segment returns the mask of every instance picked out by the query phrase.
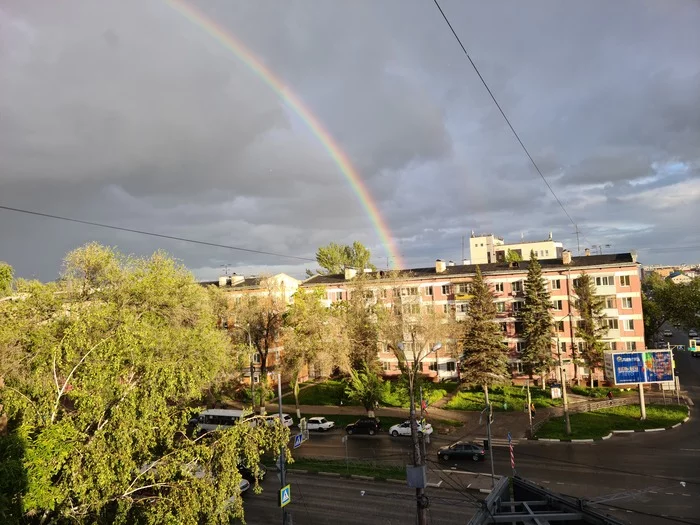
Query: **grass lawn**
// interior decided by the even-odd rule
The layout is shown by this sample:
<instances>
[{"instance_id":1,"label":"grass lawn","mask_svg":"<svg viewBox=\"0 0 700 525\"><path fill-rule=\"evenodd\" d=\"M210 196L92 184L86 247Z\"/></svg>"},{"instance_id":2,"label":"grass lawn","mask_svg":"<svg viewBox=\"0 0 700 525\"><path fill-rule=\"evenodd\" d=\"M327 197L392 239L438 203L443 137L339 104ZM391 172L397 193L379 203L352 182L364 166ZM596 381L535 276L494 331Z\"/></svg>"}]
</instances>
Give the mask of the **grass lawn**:
<instances>
[{"instance_id":1,"label":"grass lawn","mask_svg":"<svg viewBox=\"0 0 700 525\"><path fill-rule=\"evenodd\" d=\"M299 404L304 405L329 406L339 405L342 398L345 405L351 404L344 396L345 382L338 380L329 380L311 385L303 389L300 388L299 395ZM283 396L283 404L294 404L295 402L293 393L289 393Z\"/></svg>"},{"instance_id":2,"label":"grass lawn","mask_svg":"<svg viewBox=\"0 0 700 525\"><path fill-rule=\"evenodd\" d=\"M599 387L593 387L593 388L581 386L570 386L569 389L573 394L600 399L605 398L610 390L615 397L628 396L637 394L637 389L627 389Z\"/></svg>"},{"instance_id":3,"label":"grass lawn","mask_svg":"<svg viewBox=\"0 0 700 525\"><path fill-rule=\"evenodd\" d=\"M287 468L294 469L307 470L311 472L333 472L345 475L359 475L375 477L381 479L405 479L406 475L405 467L365 462L351 461L347 463L341 460L324 460L316 459L300 458L295 460L294 463L288 464Z\"/></svg>"},{"instance_id":4,"label":"grass lawn","mask_svg":"<svg viewBox=\"0 0 700 525\"><path fill-rule=\"evenodd\" d=\"M527 394L525 387L515 386L496 386L489 389L489 398L493 406L494 411L525 411ZM484 392L480 388L459 392L446 404L445 408L452 410L479 411L485 408ZM531 402L538 408L553 406L559 406L563 403L561 399L551 399L550 389L543 390L540 388L530 387Z\"/></svg>"},{"instance_id":5,"label":"grass lawn","mask_svg":"<svg viewBox=\"0 0 700 525\"><path fill-rule=\"evenodd\" d=\"M638 430L654 428L666 428L680 422L687 417L687 407L680 405L648 405L646 409L647 419L643 421L639 420L640 414L639 405L628 405L584 413L570 414L570 421L572 433L568 436L565 432L564 421L563 417L552 418L546 422L537 430L536 437L541 438L564 439L582 439L599 438L608 434L614 430Z\"/></svg>"}]
</instances>

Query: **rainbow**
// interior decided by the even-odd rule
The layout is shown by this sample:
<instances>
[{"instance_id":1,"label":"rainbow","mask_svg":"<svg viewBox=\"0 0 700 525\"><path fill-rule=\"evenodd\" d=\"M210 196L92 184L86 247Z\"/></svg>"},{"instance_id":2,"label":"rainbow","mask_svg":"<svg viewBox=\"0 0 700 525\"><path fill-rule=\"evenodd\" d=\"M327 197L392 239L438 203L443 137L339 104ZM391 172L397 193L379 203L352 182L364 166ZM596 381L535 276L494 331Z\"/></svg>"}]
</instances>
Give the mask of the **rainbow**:
<instances>
[{"instance_id":1,"label":"rainbow","mask_svg":"<svg viewBox=\"0 0 700 525\"><path fill-rule=\"evenodd\" d=\"M188 20L203 30L224 47L230 51L278 95L290 109L296 113L321 143L350 185L370 219L395 268L403 268L403 262L388 226L364 182L346 155L331 135L314 115L303 103L300 98L290 91L281 79L277 76L241 42L201 11L181 0L165 0L165 3L181 14Z\"/></svg>"}]
</instances>

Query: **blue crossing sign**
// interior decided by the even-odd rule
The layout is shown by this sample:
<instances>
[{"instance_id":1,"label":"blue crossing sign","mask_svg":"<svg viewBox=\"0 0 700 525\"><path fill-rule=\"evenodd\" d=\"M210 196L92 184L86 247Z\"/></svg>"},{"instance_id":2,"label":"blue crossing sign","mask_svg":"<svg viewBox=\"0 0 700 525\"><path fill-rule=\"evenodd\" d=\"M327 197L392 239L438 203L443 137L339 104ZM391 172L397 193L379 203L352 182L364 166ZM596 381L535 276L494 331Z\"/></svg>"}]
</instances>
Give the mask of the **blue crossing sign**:
<instances>
[{"instance_id":1,"label":"blue crossing sign","mask_svg":"<svg viewBox=\"0 0 700 525\"><path fill-rule=\"evenodd\" d=\"M289 484L280 489L279 498L279 507L283 507L291 502L291 487Z\"/></svg>"},{"instance_id":2,"label":"blue crossing sign","mask_svg":"<svg viewBox=\"0 0 700 525\"><path fill-rule=\"evenodd\" d=\"M296 434L294 438L294 443L293 448L295 449L302 445L303 439L303 434Z\"/></svg>"}]
</instances>

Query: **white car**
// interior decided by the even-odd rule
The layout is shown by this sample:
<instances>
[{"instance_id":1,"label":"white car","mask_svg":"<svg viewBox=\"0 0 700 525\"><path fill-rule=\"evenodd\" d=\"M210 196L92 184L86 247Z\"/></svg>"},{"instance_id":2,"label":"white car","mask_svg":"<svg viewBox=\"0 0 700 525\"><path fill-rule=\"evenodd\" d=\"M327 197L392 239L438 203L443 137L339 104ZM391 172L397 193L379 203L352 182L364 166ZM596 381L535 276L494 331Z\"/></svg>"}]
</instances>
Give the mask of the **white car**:
<instances>
[{"instance_id":1,"label":"white car","mask_svg":"<svg viewBox=\"0 0 700 525\"><path fill-rule=\"evenodd\" d=\"M289 414L283 413L282 416L282 421L285 427L289 427L293 426L294 422L293 423L293 418ZM266 421L268 425L274 425L279 419L279 414L274 414L266 417Z\"/></svg>"},{"instance_id":2,"label":"white car","mask_svg":"<svg viewBox=\"0 0 700 525\"><path fill-rule=\"evenodd\" d=\"M326 419L325 417L310 417L307 422L307 429L310 431L327 431L331 429L335 426L335 423Z\"/></svg>"},{"instance_id":3,"label":"white car","mask_svg":"<svg viewBox=\"0 0 700 525\"><path fill-rule=\"evenodd\" d=\"M393 425L389 430L390 435L394 437L403 436L411 436L411 428L410 419L400 424ZM418 434L429 435L433 433L433 429L430 423L426 423L424 427L418 421L417 425L418 429Z\"/></svg>"}]
</instances>

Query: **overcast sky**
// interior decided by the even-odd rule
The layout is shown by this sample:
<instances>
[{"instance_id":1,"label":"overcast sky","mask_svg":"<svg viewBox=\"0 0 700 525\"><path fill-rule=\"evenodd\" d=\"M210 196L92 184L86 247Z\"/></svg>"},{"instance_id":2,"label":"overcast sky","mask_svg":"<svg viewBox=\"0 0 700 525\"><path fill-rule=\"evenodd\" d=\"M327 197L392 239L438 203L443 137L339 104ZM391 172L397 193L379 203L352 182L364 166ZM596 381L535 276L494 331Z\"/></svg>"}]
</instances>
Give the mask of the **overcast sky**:
<instances>
[{"instance_id":1,"label":"overcast sky","mask_svg":"<svg viewBox=\"0 0 700 525\"><path fill-rule=\"evenodd\" d=\"M387 266L387 253L355 193L316 137L290 108L231 52L162 0L76 1L0 0L0 205L311 259L321 244L359 240L371 248L377 266ZM431 0L325 0L190 0L258 56L311 109L349 157L378 204L408 267L430 266L436 258L461 260L462 237L472 230L497 233L508 240L555 238L576 251L575 229L527 159ZM642 263L700 262L700 3L694 0L478 1L442 0L443 8L518 133L582 233L580 246L607 245L606 252L637 249ZM19 276L55 279L65 252L93 239L129 253L147 254L161 247L180 259L201 278L216 278L225 263L240 274L286 272L299 277L317 264L141 236L0 210L0 260L11 262Z\"/></svg>"}]
</instances>

